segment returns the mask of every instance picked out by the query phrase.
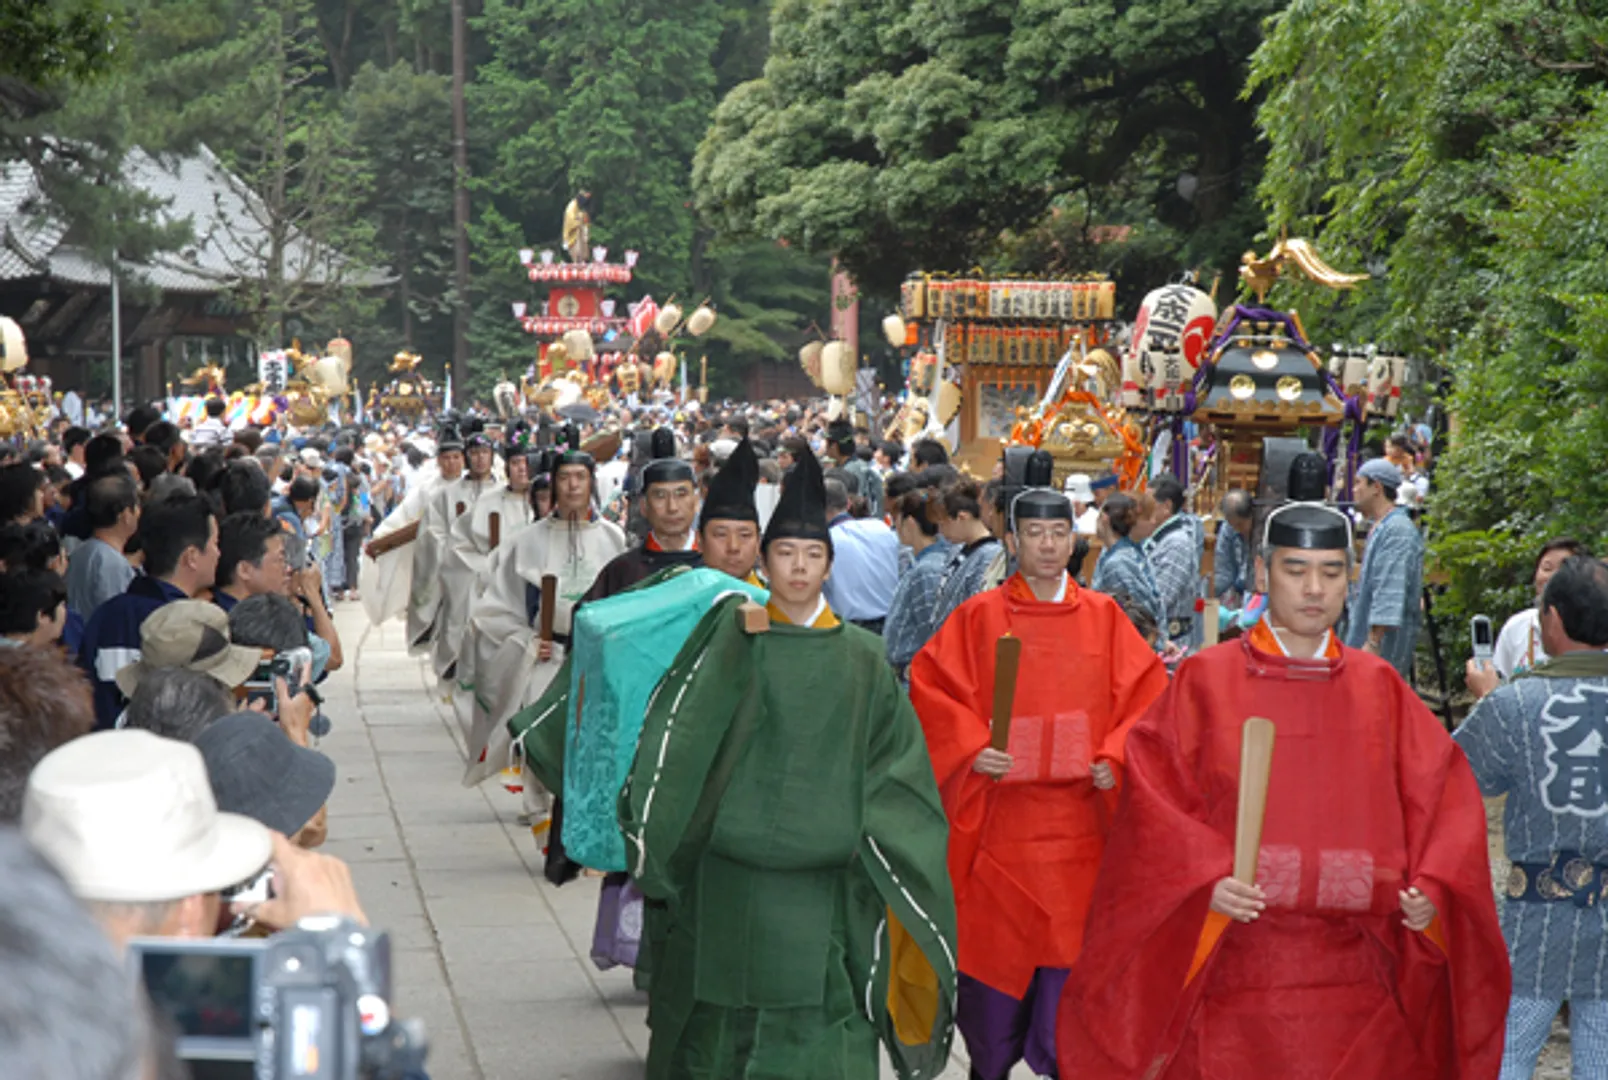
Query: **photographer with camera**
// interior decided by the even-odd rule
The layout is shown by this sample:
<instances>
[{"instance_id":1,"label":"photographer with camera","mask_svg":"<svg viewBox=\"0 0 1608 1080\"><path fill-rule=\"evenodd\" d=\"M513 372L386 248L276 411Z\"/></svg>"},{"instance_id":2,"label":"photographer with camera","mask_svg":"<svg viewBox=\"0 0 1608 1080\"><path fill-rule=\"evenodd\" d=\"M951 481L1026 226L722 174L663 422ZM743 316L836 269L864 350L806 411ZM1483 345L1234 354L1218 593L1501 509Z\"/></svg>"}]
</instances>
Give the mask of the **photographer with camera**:
<instances>
[{"instance_id":1,"label":"photographer with camera","mask_svg":"<svg viewBox=\"0 0 1608 1080\"><path fill-rule=\"evenodd\" d=\"M321 752L296 744L266 715L251 710L223 717L205 728L194 741L205 761L215 799L221 811L248 816L288 838L297 847L310 849L320 846L327 836L327 802L335 786L336 766Z\"/></svg>"},{"instance_id":2,"label":"photographer with camera","mask_svg":"<svg viewBox=\"0 0 1608 1080\"><path fill-rule=\"evenodd\" d=\"M287 556L287 535L277 521L249 511L231 513L223 520L219 533L219 557L212 601L227 614L244 598L262 594L286 594L292 581Z\"/></svg>"},{"instance_id":3,"label":"photographer with camera","mask_svg":"<svg viewBox=\"0 0 1608 1080\"><path fill-rule=\"evenodd\" d=\"M44 757L31 773L23 801L22 828L29 841L54 863L115 944L122 947L135 936L211 938L230 915L247 915L277 930L310 915L342 915L366 924L347 866L338 859L296 848L285 838L246 816L219 812L202 753L196 747L137 730L98 732L68 742ZM236 901L245 886L255 884L271 866L274 885L271 898Z\"/></svg>"},{"instance_id":4,"label":"photographer with camera","mask_svg":"<svg viewBox=\"0 0 1608 1080\"><path fill-rule=\"evenodd\" d=\"M246 816L219 812L202 754L196 747L137 730L103 731L71 741L44 757L30 776L23 804L22 835L57 869L112 944L139 973L159 1019L146 1026L144 1062L157 1066L166 1042L174 1042L179 1057L225 1070L219 1075L298 1076L323 1080L422 1080L425 1043L418 1025L394 1020L390 1005L390 948L385 934L370 932L347 866L337 859L296 847L283 835ZM95 1010L97 1031L114 1016L127 1025L130 1007L109 997ZM253 922L274 932L264 940L213 940L220 930L247 931ZM7 963L8 984L35 990L41 984ZM51 1071L34 1075L122 1078L130 1072ZM63 932L74 928L74 910L51 906ZM41 937L61 947L61 934L54 931ZM164 1037L170 1023L178 1039Z\"/></svg>"},{"instance_id":5,"label":"photographer with camera","mask_svg":"<svg viewBox=\"0 0 1608 1080\"><path fill-rule=\"evenodd\" d=\"M292 572L289 555L292 546L289 535L280 521L249 512L238 512L225 519L220 529L220 555L213 600L223 611L232 613L237 604L256 596L273 595L299 600L307 614L296 613L302 625L302 645L312 649L315 678L341 666L340 640L323 599L322 585L316 567Z\"/></svg>"},{"instance_id":6,"label":"photographer with camera","mask_svg":"<svg viewBox=\"0 0 1608 1080\"><path fill-rule=\"evenodd\" d=\"M330 730L329 720L317 710L321 702L312 684L312 656L304 623L294 604L282 596L264 594L246 598L234 607L229 616L230 636L235 642L271 654L248 681L247 701L261 701L263 709L274 714L286 734L298 745L306 746L310 735L322 737Z\"/></svg>"}]
</instances>

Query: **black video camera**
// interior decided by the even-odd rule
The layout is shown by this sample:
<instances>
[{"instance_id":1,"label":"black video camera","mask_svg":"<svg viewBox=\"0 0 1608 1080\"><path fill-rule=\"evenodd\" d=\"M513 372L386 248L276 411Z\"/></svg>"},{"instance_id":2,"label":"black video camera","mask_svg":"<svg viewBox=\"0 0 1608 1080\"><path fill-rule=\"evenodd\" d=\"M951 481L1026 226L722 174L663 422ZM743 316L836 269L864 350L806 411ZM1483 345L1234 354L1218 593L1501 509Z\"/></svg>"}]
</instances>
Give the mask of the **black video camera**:
<instances>
[{"instance_id":1,"label":"black video camera","mask_svg":"<svg viewBox=\"0 0 1608 1080\"><path fill-rule=\"evenodd\" d=\"M394 1020L390 1008L390 946L388 936L341 917L306 918L294 929L257 940L221 939L135 938L129 946L131 960L154 1005L176 1027L178 1053L196 1080L396 1080L421 1072L428 1048L420 1022Z\"/></svg>"}]
</instances>

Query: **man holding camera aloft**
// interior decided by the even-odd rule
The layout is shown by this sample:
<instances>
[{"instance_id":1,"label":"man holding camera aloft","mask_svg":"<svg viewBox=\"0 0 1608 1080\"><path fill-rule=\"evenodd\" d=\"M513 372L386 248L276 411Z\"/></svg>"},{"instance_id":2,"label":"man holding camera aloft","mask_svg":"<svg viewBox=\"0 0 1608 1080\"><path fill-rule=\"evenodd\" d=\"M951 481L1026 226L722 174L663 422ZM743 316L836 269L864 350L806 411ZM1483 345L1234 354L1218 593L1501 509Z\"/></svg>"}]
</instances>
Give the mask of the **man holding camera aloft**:
<instances>
[{"instance_id":1,"label":"man holding camera aloft","mask_svg":"<svg viewBox=\"0 0 1608 1080\"><path fill-rule=\"evenodd\" d=\"M1608 567L1587 555L1574 555L1553 573L1542 594L1538 619L1547 660L1484 696L1453 737L1466 753L1485 796L1505 795L1503 841L1511 863L1500 918L1514 972L1501 1075L1504 1080L1530 1077L1561 1005L1568 1001L1571 1050L1577 1075L1599 1075L1608 1062L1608 1000L1602 987L1608 965L1608 906L1601 897L1608 884L1608 787L1605 783L1604 751L1608 744Z\"/></svg>"}]
</instances>

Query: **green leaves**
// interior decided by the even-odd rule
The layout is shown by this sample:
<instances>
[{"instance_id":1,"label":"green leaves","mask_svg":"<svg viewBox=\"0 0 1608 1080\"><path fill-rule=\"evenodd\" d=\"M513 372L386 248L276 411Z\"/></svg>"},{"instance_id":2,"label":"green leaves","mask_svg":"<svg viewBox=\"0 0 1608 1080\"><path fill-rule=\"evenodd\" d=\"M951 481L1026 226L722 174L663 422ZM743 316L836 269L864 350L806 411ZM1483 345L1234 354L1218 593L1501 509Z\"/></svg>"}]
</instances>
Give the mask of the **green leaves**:
<instances>
[{"instance_id":1,"label":"green leaves","mask_svg":"<svg viewBox=\"0 0 1608 1080\"><path fill-rule=\"evenodd\" d=\"M1599 465L1608 427L1600 402L1608 388L1608 296L1600 274L1608 249L1599 196L1608 173L1602 21L1544 0L1495 3L1484 0L1295 0L1257 55L1251 85L1268 91L1259 116L1271 146L1261 192L1273 228L1315 234L1319 247L1337 266L1377 259L1387 271L1338 305L1325 325L1335 336L1378 340L1442 363L1451 380L1446 405L1456 426L1434 479L1432 554L1451 575L1450 595L1440 610L1459 619L1477 610L1497 614L1525 604L1533 552L1549 535L1575 535L1600 550L1608 537L1608 479Z\"/></svg>"},{"instance_id":2,"label":"green leaves","mask_svg":"<svg viewBox=\"0 0 1608 1080\"><path fill-rule=\"evenodd\" d=\"M0 0L0 74L27 84L40 92L64 88L67 83L99 77L113 68L122 34L123 5L114 0ZM0 102L21 104L21 98L13 99L9 86Z\"/></svg>"},{"instance_id":3,"label":"green leaves","mask_svg":"<svg viewBox=\"0 0 1608 1080\"><path fill-rule=\"evenodd\" d=\"M1239 101L1244 70L1264 15L1282 6L1275 0L1193 3L1176 0L912 0L784 0L773 9L771 53L760 79L732 90L721 103L694 165L699 211L728 234L784 238L840 260L869 292L888 296L911 269L960 269L995 257L1003 234L1039 225L1062 194L1092 189L1090 224L1138 224L1163 213L1211 238L1211 249L1190 254L1231 266L1245 239L1228 242L1214 226L1236 216L1257 170L1251 114ZM1208 179L1194 204L1174 195L1178 175L1186 170Z\"/></svg>"}]
</instances>

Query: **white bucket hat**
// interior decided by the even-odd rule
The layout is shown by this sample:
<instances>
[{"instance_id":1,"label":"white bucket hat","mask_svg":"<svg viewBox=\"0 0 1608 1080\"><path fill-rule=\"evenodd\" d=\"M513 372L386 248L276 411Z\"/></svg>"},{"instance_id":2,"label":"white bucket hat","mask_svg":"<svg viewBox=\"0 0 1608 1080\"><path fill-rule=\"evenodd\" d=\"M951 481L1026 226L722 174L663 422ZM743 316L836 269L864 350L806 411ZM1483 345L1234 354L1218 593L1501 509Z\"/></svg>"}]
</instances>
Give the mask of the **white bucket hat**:
<instances>
[{"instance_id":1,"label":"white bucket hat","mask_svg":"<svg viewBox=\"0 0 1608 1080\"><path fill-rule=\"evenodd\" d=\"M85 900L135 903L167 901L222 890L250 879L268 864L271 854L270 832L256 820L218 812L203 759L196 747L137 729L102 731L70 741L44 757L29 776L20 823L27 839L59 869L77 896Z\"/></svg>"},{"instance_id":2,"label":"white bucket hat","mask_svg":"<svg viewBox=\"0 0 1608 1080\"><path fill-rule=\"evenodd\" d=\"M1077 502L1085 504L1092 503L1094 499L1091 477L1084 473L1072 473L1066 477L1063 487L1064 493Z\"/></svg>"}]
</instances>

